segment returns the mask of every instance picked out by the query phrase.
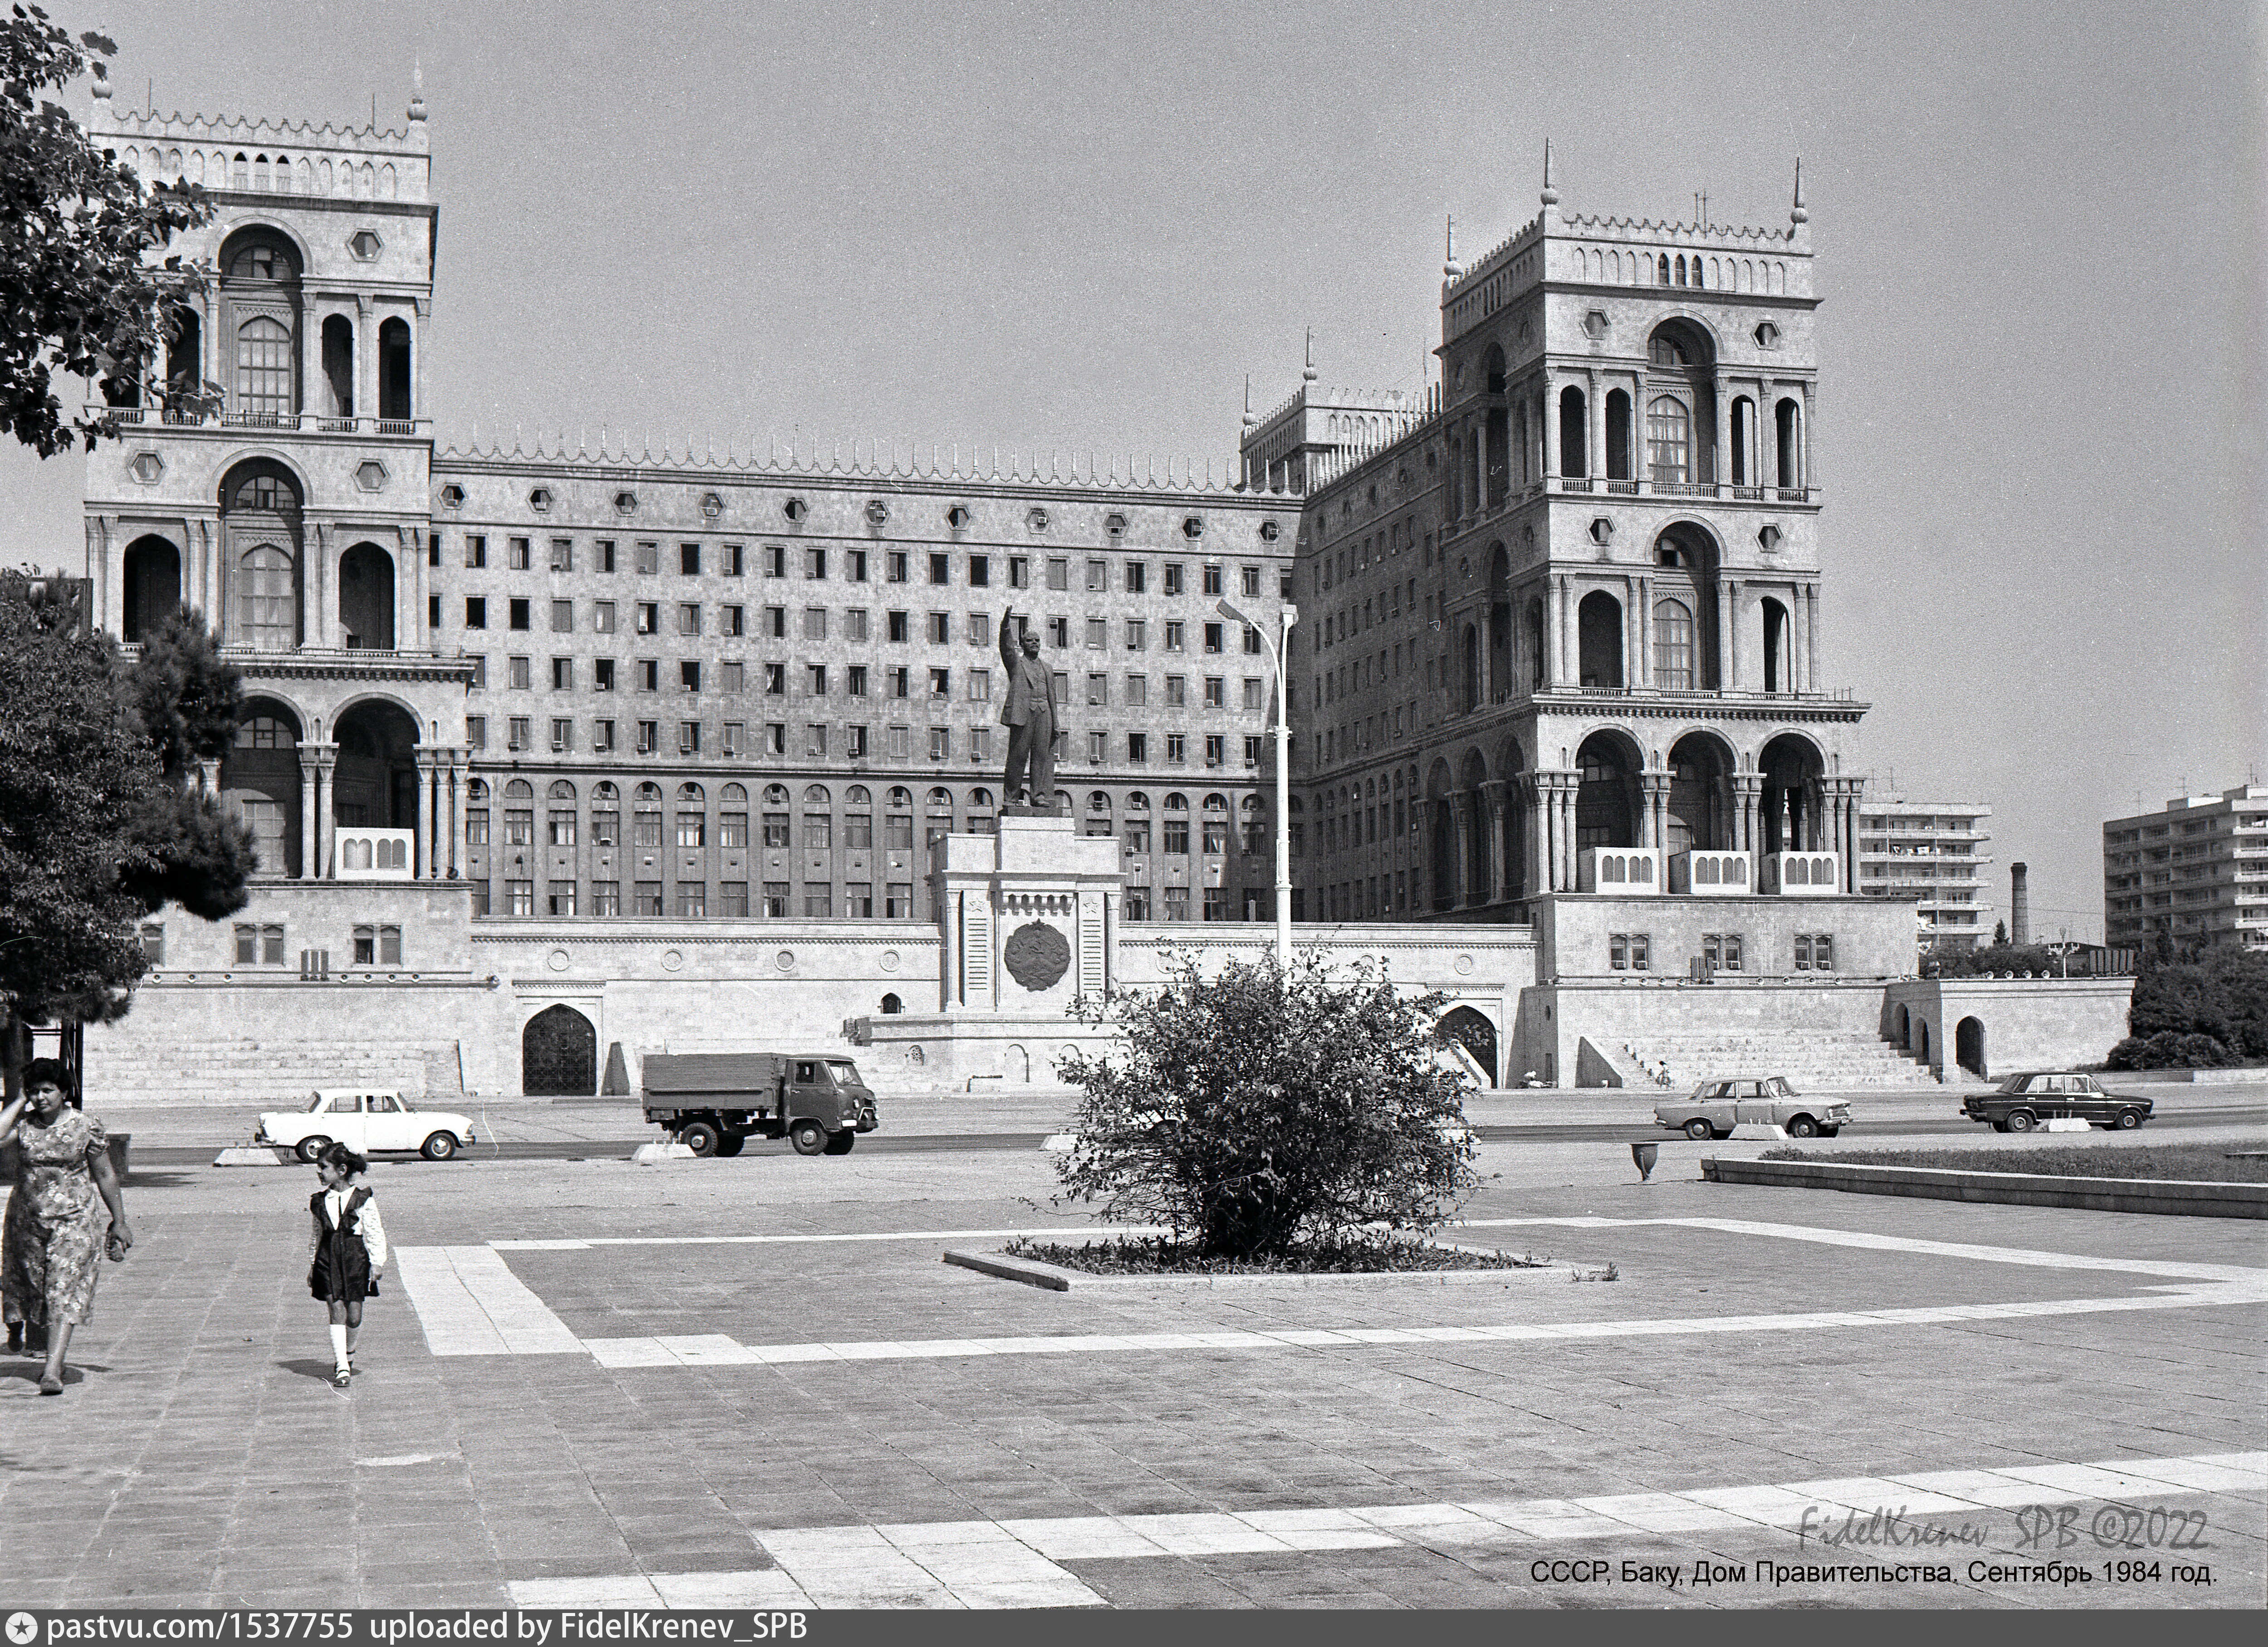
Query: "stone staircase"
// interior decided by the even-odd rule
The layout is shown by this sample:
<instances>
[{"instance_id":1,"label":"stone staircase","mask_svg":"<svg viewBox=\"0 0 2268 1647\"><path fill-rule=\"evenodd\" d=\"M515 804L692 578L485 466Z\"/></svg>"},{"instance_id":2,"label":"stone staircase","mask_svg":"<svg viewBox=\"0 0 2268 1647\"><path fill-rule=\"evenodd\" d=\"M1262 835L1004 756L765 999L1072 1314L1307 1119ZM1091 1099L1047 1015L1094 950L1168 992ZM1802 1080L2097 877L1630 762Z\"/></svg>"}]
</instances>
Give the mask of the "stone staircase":
<instances>
[{"instance_id":1,"label":"stone staircase","mask_svg":"<svg viewBox=\"0 0 2268 1647\"><path fill-rule=\"evenodd\" d=\"M1756 1026L1717 1032L1686 1029L1638 1037L1614 1049L1612 1059L1628 1085L1665 1085L1644 1074L1648 1068L1667 1072L1668 1089L1684 1091L1706 1079L1782 1076L1800 1091L1851 1087L1934 1087L1939 1084L1928 1066L1874 1034L1827 1028Z\"/></svg>"},{"instance_id":2,"label":"stone staircase","mask_svg":"<svg viewBox=\"0 0 2268 1647\"><path fill-rule=\"evenodd\" d=\"M325 1035L313 1024L304 1034L286 1031L256 1036L202 1035L193 1046L153 1044L152 1038L117 1033L109 1026L90 1026L86 1040L85 1099L90 1110L99 1114L106 1104L169 1104L199 1107L256 1106L271 1109L300 1108L316 1088L362 1086L397 1089L438 1100L460 1093L457 1041L403 1040L381 1046Z\"/></svg>"}]
</instances>

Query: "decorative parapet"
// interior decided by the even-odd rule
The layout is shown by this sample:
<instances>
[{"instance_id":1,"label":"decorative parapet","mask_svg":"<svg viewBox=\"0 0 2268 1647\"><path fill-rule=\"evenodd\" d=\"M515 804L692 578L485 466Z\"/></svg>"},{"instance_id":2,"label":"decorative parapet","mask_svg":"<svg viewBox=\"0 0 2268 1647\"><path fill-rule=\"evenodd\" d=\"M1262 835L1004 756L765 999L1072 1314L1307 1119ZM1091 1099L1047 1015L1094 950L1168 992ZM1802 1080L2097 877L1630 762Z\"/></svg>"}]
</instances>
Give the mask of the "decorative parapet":
<instances>
[{"instance_id":1,"label":"decorative parapet","mask_svg":"<svg viewBox=\"0 0 2268 1647\"><path fill-rule=\"evenodd\" d=\"M421 104L416 104L403 129L248 118L240 115L161 114L155 110L109 110L106 98L98 98L87 126L90 136L148 180L195 182L210 191L264 195L424 203L430 200L430 139Z\"/></svg>"}]
</instances>

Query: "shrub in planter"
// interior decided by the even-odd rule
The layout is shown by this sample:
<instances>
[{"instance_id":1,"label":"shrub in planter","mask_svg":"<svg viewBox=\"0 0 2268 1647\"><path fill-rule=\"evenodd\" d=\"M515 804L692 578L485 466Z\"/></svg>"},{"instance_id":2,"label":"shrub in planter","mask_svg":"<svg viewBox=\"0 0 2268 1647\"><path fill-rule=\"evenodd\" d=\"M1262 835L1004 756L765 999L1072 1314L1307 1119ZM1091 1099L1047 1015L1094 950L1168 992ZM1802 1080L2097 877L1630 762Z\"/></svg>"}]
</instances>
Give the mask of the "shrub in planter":
<instances>
[{"instance_id":1,"label":"shrub in planter","mask_svg":"<svg viewBox=\"0 0 2268 1647\"><path fill-rule=\"evenodd\" d=\"M1306 1243L1353 1239L1366 1227L1412 1232L1435 1227L1475 1186L1474 1147L1462 1124L1463 1078L1443 1061L1434 1024L1449 1001L1440 993L1404 996L1370 962L1336 977L1313 954L1298 959L1287 981L1273 961L1229 964L1211 980L1201 975L1195 955L1173 953L1162 987L1073 1004L1083 1021L1116 1028L1119 1043L1099 1059L1073 1055L1060 1065L1064 1081L1081 1088L1075 1150L1057 1161L1063 1200L1098 1202L1108 1217L1165 1224L1205 1258L1245 1258L1285 1254Z\"/></svg>"}]
</instances>

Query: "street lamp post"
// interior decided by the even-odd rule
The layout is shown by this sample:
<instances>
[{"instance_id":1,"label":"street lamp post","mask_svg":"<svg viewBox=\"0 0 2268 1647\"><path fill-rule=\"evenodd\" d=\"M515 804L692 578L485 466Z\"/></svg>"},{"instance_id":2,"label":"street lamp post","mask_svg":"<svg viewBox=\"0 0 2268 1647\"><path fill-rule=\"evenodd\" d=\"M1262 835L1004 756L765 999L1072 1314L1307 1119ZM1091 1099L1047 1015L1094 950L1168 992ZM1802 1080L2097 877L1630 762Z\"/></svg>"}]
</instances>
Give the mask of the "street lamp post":
<instances>
[{"instance_id":1,"label":"street lamp post","mask_svg":"<svg viewBox=\"0 0 2268 1647\"><path fill-rule=\"evenodd\" d=\"M1287 668L1289 630L1297 623L1297 607L1286 602L1279 607L1279 635L1272 638L1232 602L1223 599L1216 608L1224 615L1254 631L1267 649L1276 677L1276 866L1275 890L1278 960L1281 977L1288 989L1292 968L1291 906L1287 703L1288 695Z\"/></svg>"}]
</instances>

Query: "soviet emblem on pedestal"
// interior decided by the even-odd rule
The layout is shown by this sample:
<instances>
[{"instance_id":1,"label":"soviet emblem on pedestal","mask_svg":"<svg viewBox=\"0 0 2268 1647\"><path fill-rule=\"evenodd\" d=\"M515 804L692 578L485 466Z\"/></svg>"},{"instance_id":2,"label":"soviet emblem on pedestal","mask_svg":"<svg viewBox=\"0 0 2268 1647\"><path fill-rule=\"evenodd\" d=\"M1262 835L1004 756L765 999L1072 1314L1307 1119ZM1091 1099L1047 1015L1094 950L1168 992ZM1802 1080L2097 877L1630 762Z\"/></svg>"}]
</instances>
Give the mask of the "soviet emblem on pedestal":
<instances>
[{"instance_id":1,"label":"soviet emblem on pedestal","mask_svg":"<svg viewBox=\"0 0 2268 1647\"><path fill-rule=\"evenodd\" d=\"M1003 959L1009 973L1025 989L1036 992L1054 985L1063 975L1070 965L1071 952L1067 940L1057 929L1039 922L1031 922L1014 931L1005 942Z\"/></svg>"}]
</instances>

